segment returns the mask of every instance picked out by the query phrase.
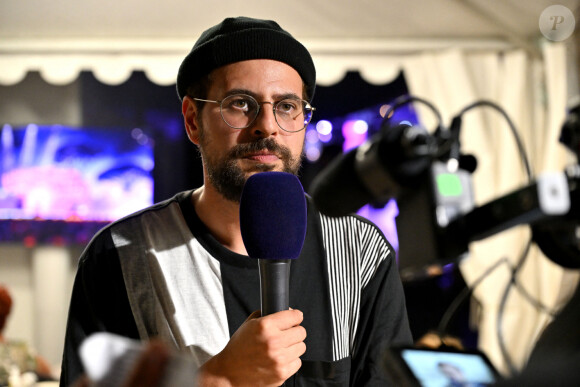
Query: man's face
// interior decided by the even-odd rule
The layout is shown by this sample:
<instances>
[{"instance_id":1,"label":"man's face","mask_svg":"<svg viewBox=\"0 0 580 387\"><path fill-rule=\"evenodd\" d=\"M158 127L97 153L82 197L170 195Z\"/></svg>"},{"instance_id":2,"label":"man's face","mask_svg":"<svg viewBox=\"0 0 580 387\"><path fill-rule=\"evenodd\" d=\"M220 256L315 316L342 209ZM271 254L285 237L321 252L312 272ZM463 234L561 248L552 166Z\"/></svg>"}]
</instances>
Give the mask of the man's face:
<instances>
[{"instance_id":1,"label":"man's face","mask_svg":"<svg viewBox=\"0 0 580 387\"><path fill-rule=\"evenodd\" d=\"M258 117L247 129L232 129L221 119L219 104L207 103L196 116L196 125L188 129L189 138L199 146L203 161L206 184L210 184L228 200L239 202L243 187L248 177L257 172L270 171L280 171L297 174L300 167L305 131L290 133L281 129L276 122L273 112L273 105L269 103L263 104ZM233 93L241 93L251 95L259 102L270 102L275 103L289 96L302 97L302 79L293 68L281 62L270 60L249 60L224 66L213 71L207 96L207 100L220 100Z\"/></svg>"}]
</instances>

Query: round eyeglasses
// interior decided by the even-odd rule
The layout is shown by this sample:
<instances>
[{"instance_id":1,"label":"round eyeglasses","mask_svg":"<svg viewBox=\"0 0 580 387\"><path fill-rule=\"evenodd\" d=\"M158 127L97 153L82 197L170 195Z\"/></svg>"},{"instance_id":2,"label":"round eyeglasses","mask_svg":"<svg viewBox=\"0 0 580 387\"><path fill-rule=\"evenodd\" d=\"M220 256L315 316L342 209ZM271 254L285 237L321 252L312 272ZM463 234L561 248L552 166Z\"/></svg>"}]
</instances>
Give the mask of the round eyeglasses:
<instances>
[{"instance_id":1,"label":"round eyeglasses","mask_svg":"<svg viewBox=\"0 0 580 387\"><path fill-rule=\"evenodd\" d=\"M281 129L287 132L298 132L304 129L312 119L312 115L315 108L311 106L309 102L298 98L289 97L277 102L258 102L254 97L244 94L233 94L221 100L209 100L197 98L192 99L199 101L219 104L221 117L228 126L237 129L243 129L249 127L255 120L258 115L263 104L268 103L273 105L273 111L276 122Z\"/></svg>"}]
</instances>

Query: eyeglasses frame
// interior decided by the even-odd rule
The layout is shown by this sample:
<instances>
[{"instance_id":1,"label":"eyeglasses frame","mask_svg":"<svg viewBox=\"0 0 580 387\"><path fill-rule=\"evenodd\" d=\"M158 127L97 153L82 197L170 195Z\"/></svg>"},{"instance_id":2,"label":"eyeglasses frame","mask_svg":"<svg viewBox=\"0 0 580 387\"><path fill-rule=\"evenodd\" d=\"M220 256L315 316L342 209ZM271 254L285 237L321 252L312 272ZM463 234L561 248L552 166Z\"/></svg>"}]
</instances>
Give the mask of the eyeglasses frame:
<instances>
[{"instance_id":1,"label":"eyeglasses frame","mask_svg":"<svg viewBox=\"0 0 580 387\"><path fill-rule=\"evenodd\" d=\"M223 121L230 127L234 129L245 129L251 126L255 121L259 114L263 104L271 104L276 122L279 128L289 133L297 133L305 129L312 120L312 115L309 120L301 129L294 131L290 131L283 128L280 124L277 119L276 108L279 104L285 100L290 99L296 100L305 103L307 107L309 106L312 113L316 110L308 101L298 98L294 98L288 97L281 100L277 102L265 101L260 102L250 95L242 93L229 95L224 98L220 100L211 100L192 97L191 98L196 101L204 102L215 103L219 104L220 110L220 115ZM242 127L235 127L230 124L226 120L223 115L222 106L222 102L226 99L234 96L241 96L248 97L254 100L258 107L257 111L253 119L246 126Z\"/></svg>"}]
</instances>

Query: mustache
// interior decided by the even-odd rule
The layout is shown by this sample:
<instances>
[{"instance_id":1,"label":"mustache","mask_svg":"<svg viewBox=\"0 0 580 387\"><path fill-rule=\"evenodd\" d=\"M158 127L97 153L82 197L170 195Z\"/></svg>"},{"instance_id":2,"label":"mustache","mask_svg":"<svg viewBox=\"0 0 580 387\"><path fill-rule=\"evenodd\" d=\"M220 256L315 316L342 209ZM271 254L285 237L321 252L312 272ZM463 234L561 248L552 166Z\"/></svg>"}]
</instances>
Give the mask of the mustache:
<instances>
[{"instance_id":1,"label":"mustache","mask_svg":"<svg viewBox=\"0 0 580 387\"><path fill-rule=\"evenodd\" d=\"M289 160L291 157L291 153L288 148L277 143L274 139L270 138L263 138L251 143L239 144L235 146L230 150L229 154L229 158L234 159L243 157L248 154L254 153L259 151L266 150L279 156L283 160Z\"/></svg>"}]
</instances>

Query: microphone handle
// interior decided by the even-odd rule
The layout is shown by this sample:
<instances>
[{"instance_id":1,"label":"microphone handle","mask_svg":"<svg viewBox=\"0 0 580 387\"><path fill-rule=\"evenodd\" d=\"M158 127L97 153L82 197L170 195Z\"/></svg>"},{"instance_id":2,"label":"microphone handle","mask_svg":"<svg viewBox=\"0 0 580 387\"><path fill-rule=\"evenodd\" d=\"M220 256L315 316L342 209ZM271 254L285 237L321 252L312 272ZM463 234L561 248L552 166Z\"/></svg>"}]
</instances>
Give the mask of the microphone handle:
<instances>
[{"instance_id":1,"label":"microphone handle","mask_svg":"<svg viewBox=\"0 0 580 387\"><path fill-rule=\"evenodd\" d=\"M260 280L261 298L261 315L264 316L280 311L289 309L289 287L290 267L291 259L285 259L279 260L273 259L259 259Z\"/></svg>"}]
</instances>

